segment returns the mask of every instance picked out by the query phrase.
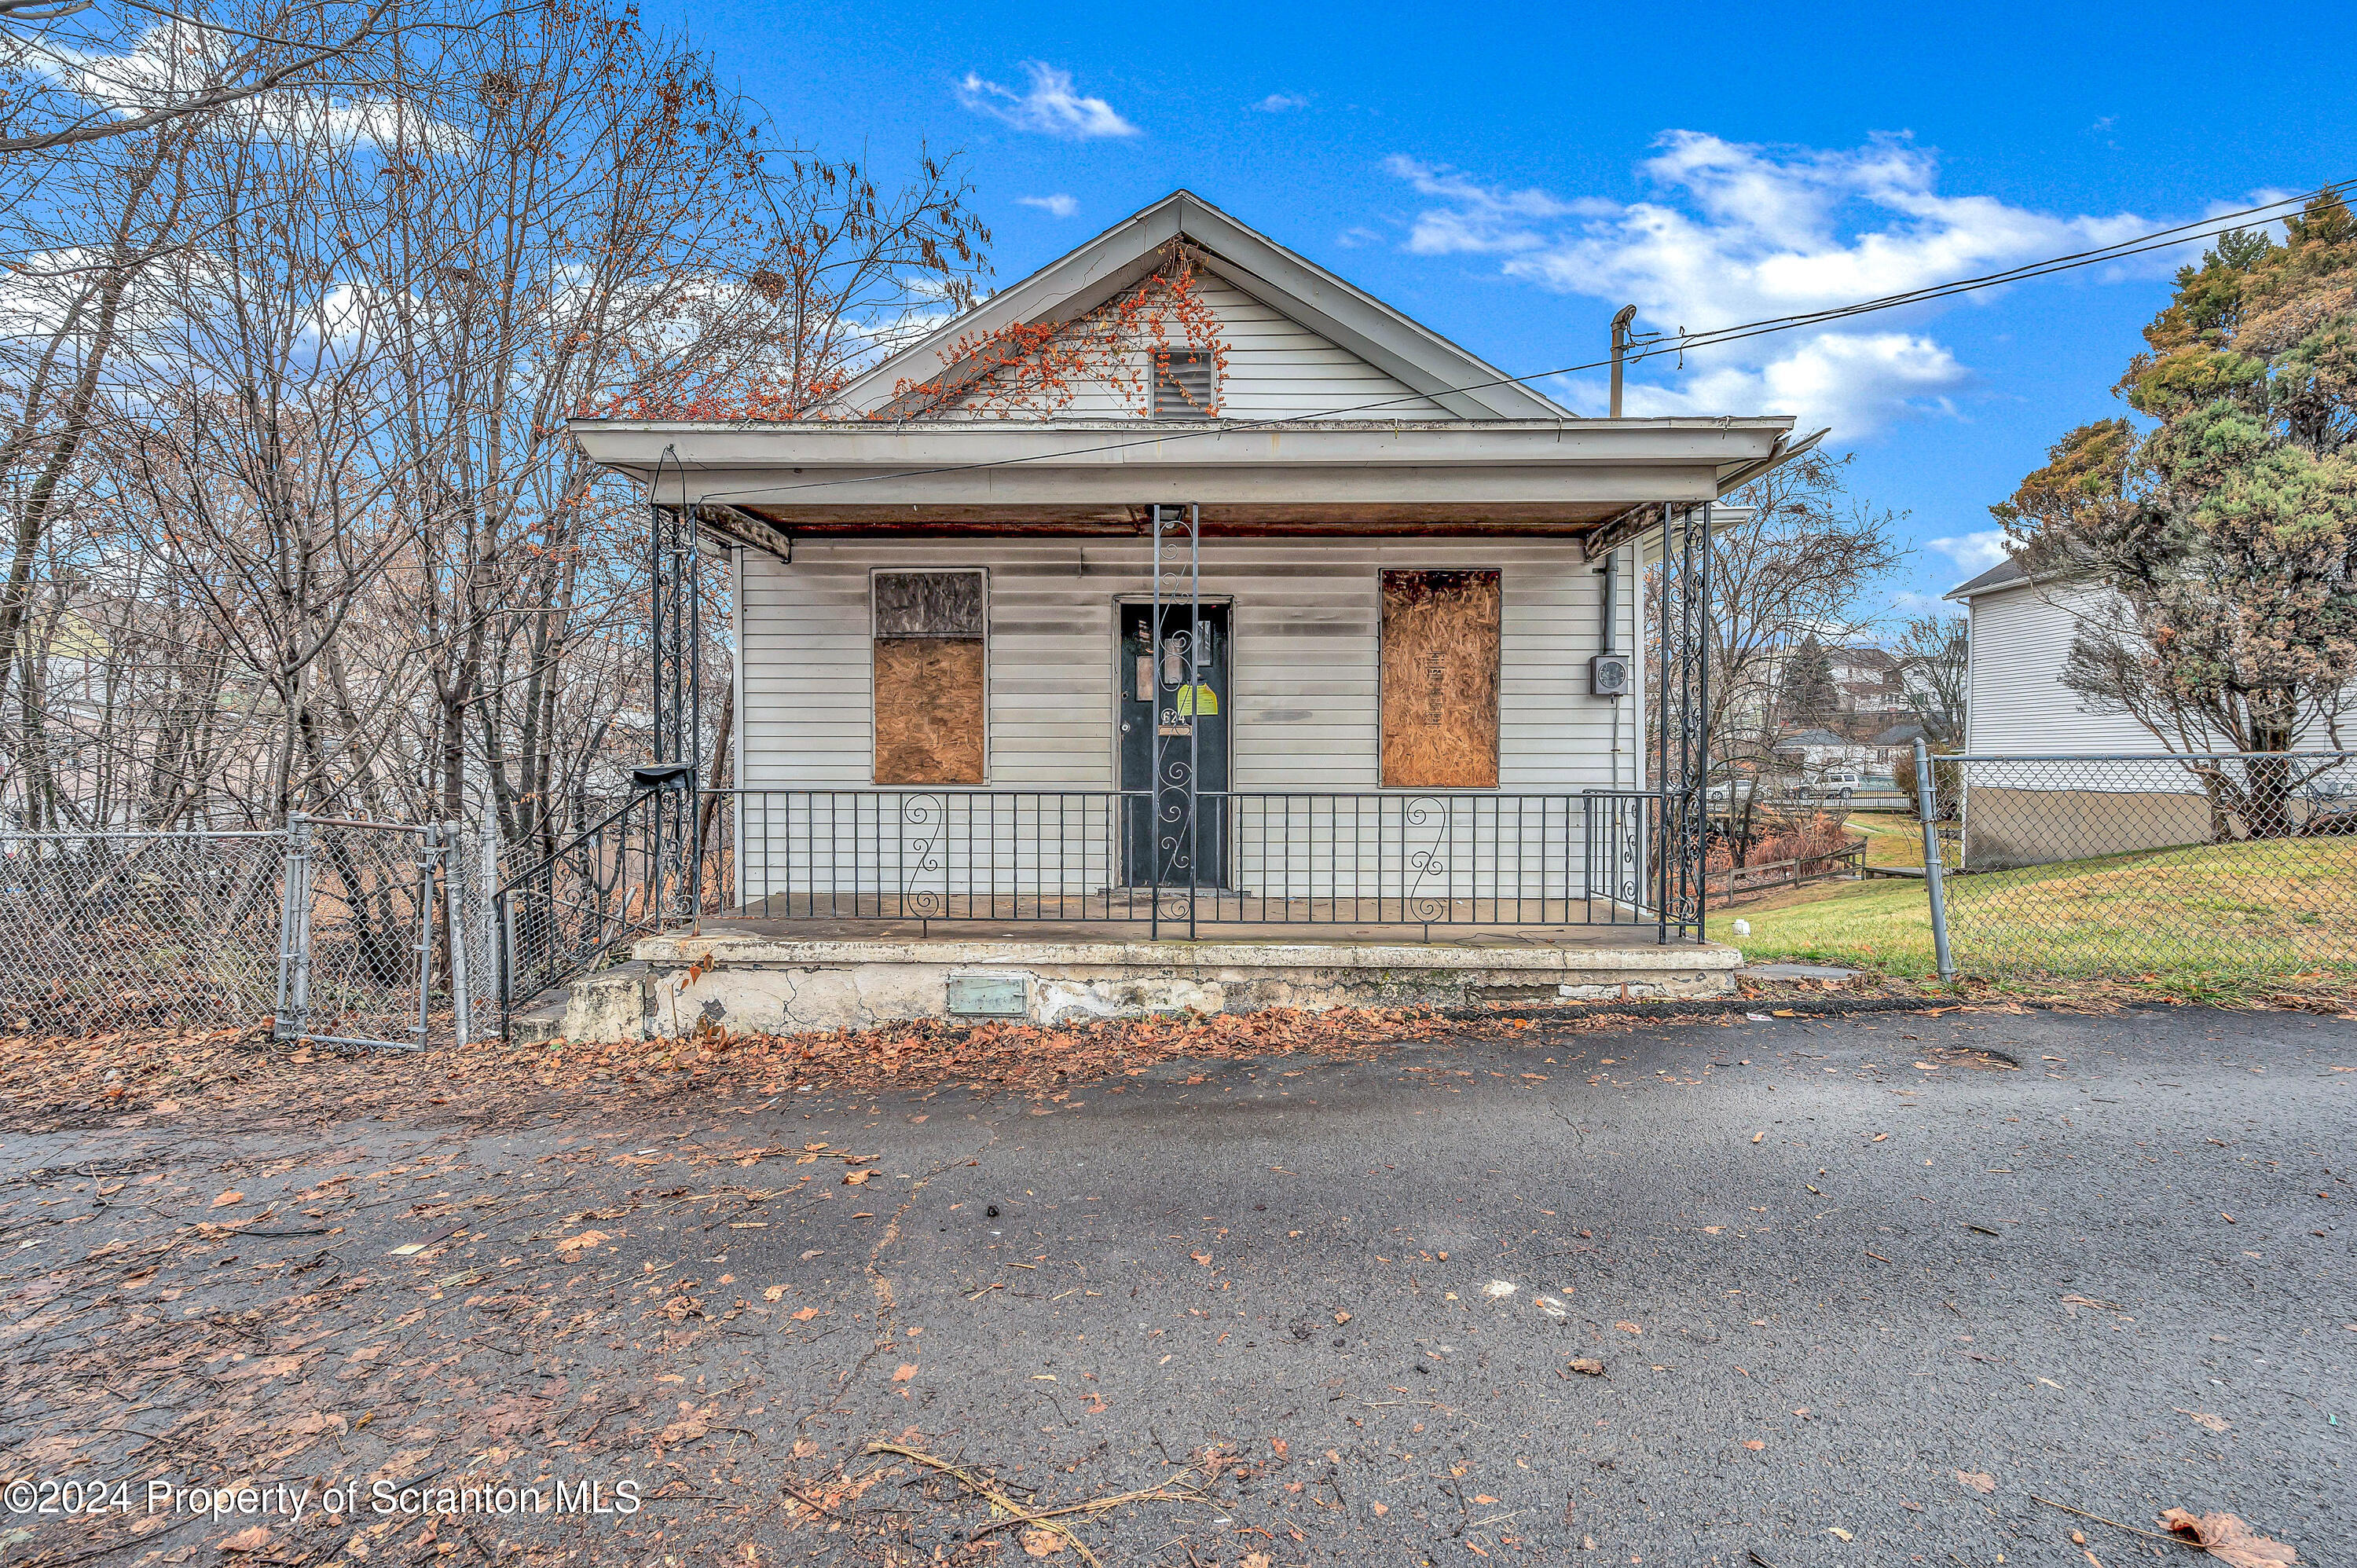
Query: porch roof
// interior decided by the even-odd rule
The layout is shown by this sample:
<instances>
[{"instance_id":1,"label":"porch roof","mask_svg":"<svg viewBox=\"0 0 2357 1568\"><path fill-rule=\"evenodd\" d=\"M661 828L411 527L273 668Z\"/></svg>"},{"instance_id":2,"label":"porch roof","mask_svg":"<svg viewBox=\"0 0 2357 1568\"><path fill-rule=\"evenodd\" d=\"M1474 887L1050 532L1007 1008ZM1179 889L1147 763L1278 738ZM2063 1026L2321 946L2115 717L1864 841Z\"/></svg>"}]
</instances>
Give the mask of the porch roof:
<instances>
[{"instance_id":1,"label":"porch roof","mask_svg":"<svg viewBox=\"0 0 2357 1568\"><path fill-rule=\"evenodd\" d=\"M1143 529L1150 504L1200 504L1204 533L1584 533L1645 508L1713 500L1806 448L1793 441L1789 415L1717 418L1262 422L1100 420L720 423L575 419L570 427L587 456L647 486L651 501L728 510L754 527L791 534L1019 532L1132 533Z\"/></svg>"}]
</instances>

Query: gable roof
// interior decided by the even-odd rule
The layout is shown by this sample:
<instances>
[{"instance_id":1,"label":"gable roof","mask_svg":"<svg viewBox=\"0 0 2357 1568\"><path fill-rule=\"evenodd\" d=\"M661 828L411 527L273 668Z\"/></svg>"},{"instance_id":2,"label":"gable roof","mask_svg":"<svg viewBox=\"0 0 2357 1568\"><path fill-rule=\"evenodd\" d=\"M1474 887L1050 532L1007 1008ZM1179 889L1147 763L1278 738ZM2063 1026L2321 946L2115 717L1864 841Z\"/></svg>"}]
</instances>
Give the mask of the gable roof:
<instances>
[{"instance_id":1,"label":"gable roof","mask_svg":"<svg viewBox=\"0 0 2357 1568\"><path fill-rule=\"evenodd\" d=\"M2029 580L2029 574L2017 560L2009 556L2006 561L1953 589L1942 596L1950 600L1968 599L1977 594L2011 586Z\"/></svg>"},{"instance_id":2,"label":"gable roof","mask_svg":"<svg viewBox=\"0 0 2357 1568\"><path fill-rule=\"evenodd\" d=\"M1198 252L1204 268L1258 302L1361 358L1461 420L1521 420L1577 417L1568 411L1351 285L1182 188L1146 207L890 357L845 387L838 400L852 413L920 413L920 407L893 408L897 382L948 381L963 389L958 366L942 375L942 352L964 336L991 334L1014 326L1054 326L1080 318L1150 274L1173 243L1184 240Z\"/></svg>"}]
</instances>

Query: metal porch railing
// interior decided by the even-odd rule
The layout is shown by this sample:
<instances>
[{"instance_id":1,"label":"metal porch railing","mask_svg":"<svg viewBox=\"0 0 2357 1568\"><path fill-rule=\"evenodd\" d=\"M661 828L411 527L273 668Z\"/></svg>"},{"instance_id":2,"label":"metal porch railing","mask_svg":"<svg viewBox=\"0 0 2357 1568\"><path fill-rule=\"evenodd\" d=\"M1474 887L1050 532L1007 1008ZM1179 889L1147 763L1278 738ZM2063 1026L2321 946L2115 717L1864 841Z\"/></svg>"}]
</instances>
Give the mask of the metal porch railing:
<instances>
[{"instance_id":1,"label":"metal porch railing","mask_svg":"<svg viewBox=\"0 0 2357 1568\"><path fill-rule=\"evenodd\" d=\"M1649 926L1659 941L1684 931L1663 907L1661 797L1649 791L1513 792L1202 791L1191 815L1144 791L881 789L705 790L698 799L693 860L680 838L688 815L657 790L641 794L507 883L499 895L503 1004L511 1009L599 963L634 937L716 917L802 922L913 922L921 935L939 924L1123 925L1151 940L1199 936L1206 927L1325 927L1426 940L1437 928Z\"/></svg>"}]
</instances>

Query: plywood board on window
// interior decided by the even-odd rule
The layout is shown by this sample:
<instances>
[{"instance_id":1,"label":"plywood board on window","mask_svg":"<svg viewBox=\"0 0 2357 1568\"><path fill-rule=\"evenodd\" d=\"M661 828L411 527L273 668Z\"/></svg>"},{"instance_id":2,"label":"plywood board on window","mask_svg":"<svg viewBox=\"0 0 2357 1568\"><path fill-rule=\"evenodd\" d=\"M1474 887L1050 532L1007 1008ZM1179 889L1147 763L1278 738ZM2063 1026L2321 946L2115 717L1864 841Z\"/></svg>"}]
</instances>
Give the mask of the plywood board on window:
<instances>
[{"instance_id":1,"label":"plywood board on window","mask_svg":"<svg viewBox=\"0 0 2357 1568\"><path fill-rule=\"evenodd\" d=\"M1382 573L1381 669L1381 782L1390 788L1495 788L1499 781L1499 693L1501 595L1500 573L1494 569L1388 571Z\"/></svg>"},{"instance_id":2,"label":"plywood board on window","mask_svg":"<svg viewBox=\"0 0 2357 1568\"><path fill-rule=\"evenodd\" d=\"M878 637L874 642L875 782L879 785L981 784L984 780L985 696L985 642L974 639Z\"/></svg>"}]
</instances>

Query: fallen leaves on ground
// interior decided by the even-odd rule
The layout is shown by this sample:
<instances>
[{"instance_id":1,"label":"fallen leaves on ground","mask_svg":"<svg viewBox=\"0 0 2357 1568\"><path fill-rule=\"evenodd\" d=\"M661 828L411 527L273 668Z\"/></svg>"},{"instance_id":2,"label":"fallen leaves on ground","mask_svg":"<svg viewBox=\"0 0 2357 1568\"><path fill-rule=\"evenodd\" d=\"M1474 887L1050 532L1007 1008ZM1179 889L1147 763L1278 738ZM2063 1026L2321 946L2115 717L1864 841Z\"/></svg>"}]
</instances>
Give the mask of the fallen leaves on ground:
<instances>
[{"instance_id":1,"label":"fallen leaves on ground","mask_svg":"<svg viewBox=\"0 0 2357 1568\"><path fill-rule=\"evenodd\" d=\"M1996 1486L1995 1477L1987 1473L1957 1470L1953 1473L1958 1482L1968 1488L1983 1495L1987 1495L1994 1492Z\"/></svg>"},{"instance_id":2,"label":"fallen leaves on ground","mask_svg":"<svg viewBox=\"0 0 2357 1568\"><path fill-rule=\"evenodd\" d=\"M2214 1433L2222 1433L2228 1430L2231 1423L2224 1418L2213 1413L2178 1407L2171 1407L2175 1412L2186 1415L2196 1424Z\"/></svg>"},{"instance_id":3,"label":"fallen leaves on ground","mask_svg":"<svg viewBox=\"0 0 2357 1568\"><path fill-rule=\"evenodd\" d=\"M736 1082L764 1096L802 1088L855 1093L950 1084L1048 1096L1091 1079L1120 1079L1177 1058L1247 1061L1291 1052L1342 1059L1396 1045L1496 1034L1534 1021L1485 1014L1448 1018L1428 1009L1347 1007L1318 1011L1282 1007L1244 1014L1097 1021L1049 1028L1023 1022L905 1021L867 1029L776 1036L705 1029L692 1038L604 1044L562 1041L530 1046L490 1039L412 1052L334 1051L270 1039L267 1027L204 1031L119 1031L83 1036L0 1036L0 1129L48 1132L73 1126L138 1125L156 1118L200 1119L242 1111L270 1126L304 1115L345 1121L391 1112L451 1121L478 1116L483 1127L516 1125L554 1109L576 1107L580 1091L666 1095L690 1079L705 1089ZM1634 1015L1581 1011L1546 1016L1549 1028L1583 1032L1631 1026ZM804 1153L856 1165L873 1158L820 1145Z\"/></svg>"},{"instance_id":4,"label":"fallen leaves on ground","mask_svg":"<svg viewBox=\"0 0 2357 1568\"><path fill-rule=\"evenodd\" d=\"M659 1434L658 1442L661 1447L667 1448L695 1441L706 1435L715 1418L716 1406L707 1405L699 1410L689 1402L682 1401L679 1405L680 1414L678 1419L667 1423Z\"/></svg>"},{"instance_id":5,"label":"fallen leaves on ground","mask_svg":"<svg viewBox=\"0 0 2357 1568\"><path fill-rule=\"evenodd\" d=\"M2262 1535L2236 1515L2226 1513L2196 1515L2182 1508L2172 1508L2160 1514L2160 1523L2173 1534L2188 1537L2210 1554L2236 1568L2288 1568L2299 1560L2294 1547Z\"/></svg>"}]
</instances>

